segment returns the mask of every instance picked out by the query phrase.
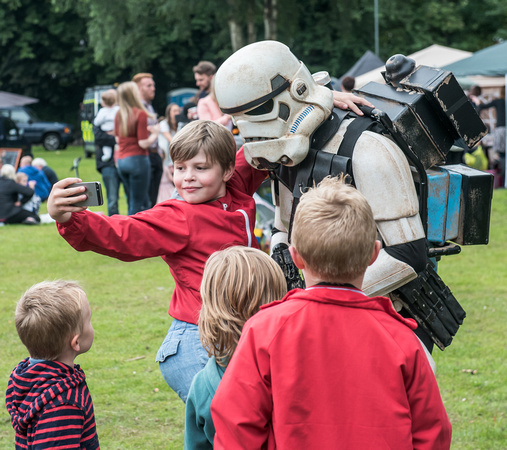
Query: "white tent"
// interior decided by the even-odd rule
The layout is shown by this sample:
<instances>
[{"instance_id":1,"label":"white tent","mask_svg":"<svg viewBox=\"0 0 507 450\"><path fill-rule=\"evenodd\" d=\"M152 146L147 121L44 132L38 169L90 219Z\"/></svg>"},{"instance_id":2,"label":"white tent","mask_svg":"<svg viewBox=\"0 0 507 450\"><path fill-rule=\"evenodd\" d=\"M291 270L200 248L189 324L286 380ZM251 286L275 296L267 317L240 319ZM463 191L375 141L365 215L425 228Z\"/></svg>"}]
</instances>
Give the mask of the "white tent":
<instances>
[{"instance_id":1,"label":"white tent","mask_svg":"<svg viewBox=\"0 0 507 450\"><path fill-rule=\"evenodd\" d=\"M435 44L407 56L414 59L417 65L423 65L439 68L444 66L471 56L471 52L460 50ZM357 77L355 87L359 88L372 81L380 83L384 83L384 79L380 73L385 70L385 66L381 66L373 70Z\"/></svg>"}]
</instances>

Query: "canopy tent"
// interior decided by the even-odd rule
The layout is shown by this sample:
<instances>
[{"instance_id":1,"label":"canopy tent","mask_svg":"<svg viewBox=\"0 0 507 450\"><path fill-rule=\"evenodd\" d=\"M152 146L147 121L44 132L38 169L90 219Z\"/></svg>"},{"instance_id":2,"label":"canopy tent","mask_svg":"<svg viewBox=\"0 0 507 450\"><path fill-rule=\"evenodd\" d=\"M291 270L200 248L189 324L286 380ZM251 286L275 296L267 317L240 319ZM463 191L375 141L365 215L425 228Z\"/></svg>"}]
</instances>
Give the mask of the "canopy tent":
<instances>
[{"instance_id":1,"label":"canopy tent","mask_svg":"<svg viewBox=\"0 0 507 450\"><path fill-rule=\"evenodd\" d=\"M337 79L332 79L334 90L341 90L341 81L344 77L348 76L357 77L382 65L383 61L379 57L369 50L367 50L355 64L345 73L341 77Z\"/></svg>"},{"instance_id":2,"label":"canopy tent","mask_svg":"<svg viewBox=\"0 0 507 450\"><path fill-rule=\"evenodd\" d=\"M448 63L443 69L451 71L456 77L481 75L491 77L504 76L507 72L507 41L485 48L474 53L469 57L452 63Z\"/></svg>"},{"instance_id":3,"label":"canopy tent","mask_svg":"<svg viewBox=\"0 0 507 450\"><path fill-rule=\"evenodd\" d=\"M21 95L10 93L4 91L0 91L0 107L4 107L21 106L36 103L39 101L38 99Z\"/></svg>"},{"instance_id":4,"label":"canopy tent","mask_svg":"<svg viewBox=\"0 0 507 450\"><path fill-rule=\"evenodd\" d=\"M455 76L468 77L476 76L499 77L503 77L503 82L501 86L507 86L507 40L476 52L470 57L446 66L442 68L451 71ZM504 178L504 186L507 187L507 177ZM506 153L507 151L507 141L506 143ZM507 103L506 105L506 114L507 112Z\"/></svg>"},{"instance_id":5,"label":"canopy tent","mask_svg":"<svg viewBox=\"0 0 507 450\"><path fill-rule=\"evenodd\" d=\"M468 57L473 53L435 44L407 56L414 59L417 65L424 65L432 67L442 67L443 65L452 63ZM370 81L374 81L380 83L384 83L384 79L380 73L385 70L385 66L381 65L375 69L356 78L356 88L362 87Z\"/></svg>"}]
</instances>

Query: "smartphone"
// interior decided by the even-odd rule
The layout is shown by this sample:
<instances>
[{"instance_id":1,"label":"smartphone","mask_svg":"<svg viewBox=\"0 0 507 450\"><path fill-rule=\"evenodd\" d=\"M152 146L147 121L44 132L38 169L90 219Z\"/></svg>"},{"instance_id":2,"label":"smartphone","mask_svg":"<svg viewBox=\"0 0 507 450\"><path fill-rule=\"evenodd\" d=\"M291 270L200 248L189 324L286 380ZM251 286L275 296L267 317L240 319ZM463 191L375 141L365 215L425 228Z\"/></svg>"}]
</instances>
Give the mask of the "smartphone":
<instances>
[{"instance_id":1,"label":"smartphone","mask_svg":"<svg viewBox=\"0 0 507 450\"><path fill-rule=\"evenodd\" d=\"M76 203L72 206L99 206L103 204L103 199L101 183L97 181L93 182L84 182L71 184L66 188L72 188L82 186L86 186L86 191L84 192L87 196L87 199L84 201ZM80 193L72 196L78 196L84 194Z\"/></svg>"}]
</instances>

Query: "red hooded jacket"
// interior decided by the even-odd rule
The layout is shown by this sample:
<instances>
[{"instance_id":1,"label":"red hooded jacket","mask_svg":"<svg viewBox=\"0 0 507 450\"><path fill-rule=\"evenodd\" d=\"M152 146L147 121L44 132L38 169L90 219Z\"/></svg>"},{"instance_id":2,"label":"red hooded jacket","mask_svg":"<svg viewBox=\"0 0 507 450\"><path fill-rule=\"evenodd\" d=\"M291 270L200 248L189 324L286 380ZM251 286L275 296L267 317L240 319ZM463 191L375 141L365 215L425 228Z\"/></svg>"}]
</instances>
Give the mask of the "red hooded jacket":
<instances>
[{"instance_id":1,"label":"red hooded jacket","mask_svg":"<svg viewBox=\"0 0 507 450\"><path fill-rule=\"evenodd\" d=\"M344 287L314 286L305 290L290 291L283 300L267 305L245 324L239 343L211 404L211 410L216 430L214 449L352 449L356 450L387 449L449 449L451 440L451 426L442 402L436 380L422 347L412 330L417 327L413 320L403 318L395 312L389 299L382 297L369 298L358 289Z\"/></svg>"}]
</instances>

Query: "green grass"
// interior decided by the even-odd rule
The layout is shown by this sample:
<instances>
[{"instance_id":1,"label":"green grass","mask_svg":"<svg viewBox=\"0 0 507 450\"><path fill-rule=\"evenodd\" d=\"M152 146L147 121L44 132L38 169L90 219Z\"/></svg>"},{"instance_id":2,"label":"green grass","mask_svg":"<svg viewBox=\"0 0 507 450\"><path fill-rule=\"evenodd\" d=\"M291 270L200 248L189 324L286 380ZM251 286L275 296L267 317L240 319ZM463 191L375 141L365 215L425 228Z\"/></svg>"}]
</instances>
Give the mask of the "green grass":
<instances>
[{"instance_id":1,"label":"green grass","mask_svg":"<svg viewBox=\"0 0 507 450\"><path fill-rule=\"evenodd\" d=\"M78 280L86 290L92 307L95 339L92 349L75 360L84 368L94 402L98 431L102 448L109 449L183 449L184 405L165 383L154 358L171 322L167 312L174 283L165 263L160 258L130 263L125 263L89 252L77 253L58 235L54 223L36 226L12 225L0 228L0 310L1 324L0 377L5 388L11 369L28 354L17 336L13 320L15 304L26 288L37 282L47 279L61 278ZM70 169L74 158L83 155L82 147L70 147L67 151L47 152L37 146L33 156L42 156L61 178L75 175ZM0 417L0 449L12 448L14 435L6 409L2 407ZM82 159L79 168L80 177L85 181L101 180L100 174L96 172L94 159ZM120 211L126 215L127 207L122 194ZM91 210L106 212L106 204ZM40 212L46 212L44 204Z\"/></svg>"},{"instance_id":2,"label":"green grass","mask_svg":"<svg viewBox=\"0 0 507 450\"><path fill-rule=\"evenodd\" d=\"M76 253L58 234L53 223L39 226L10 225L0 228L0 314L1 324L0 376L5 388L11 370L27 353L17 336L13 320L15 304L26 288L39 281L58 278L75 279L82 283L90 299L96 336L92 350L76 359L85 371L94 401L99 437L103 449L183 449L184 405L165 383L154 360L156 352L170 324L167 311L174 284L166 265L161 259L125 263L88 252ZM453 449L507 449L507 429L506 422L507 400L505 336L507 285L505 281L505 255L507 251L507 190L496 190L494 197L490 245L463 247L461 255L444 258L438 270L467 312L467 316L452 345L443 352L436 350L434 354L438 367L437 378L453 428ZM45 158L61 178L73 175L71 169L73 158L84 155L81 147L71 147L67 150L51 153L36 146L34 154ZM0 408L0 449L13 447L14 434L5 408ZM80 176L85 181L101 180L93 159L82 159L80 166ZM127 209L123 195L119 210L125 214ZM91 210L106 212L106 205Z\"/></svg>"}]
</instances>

